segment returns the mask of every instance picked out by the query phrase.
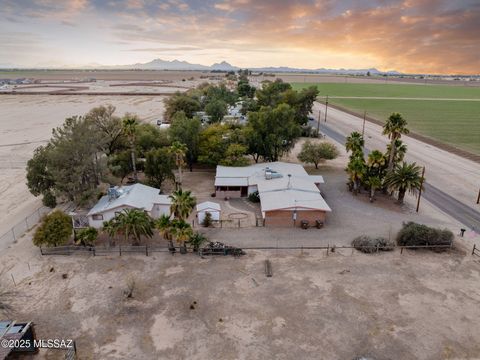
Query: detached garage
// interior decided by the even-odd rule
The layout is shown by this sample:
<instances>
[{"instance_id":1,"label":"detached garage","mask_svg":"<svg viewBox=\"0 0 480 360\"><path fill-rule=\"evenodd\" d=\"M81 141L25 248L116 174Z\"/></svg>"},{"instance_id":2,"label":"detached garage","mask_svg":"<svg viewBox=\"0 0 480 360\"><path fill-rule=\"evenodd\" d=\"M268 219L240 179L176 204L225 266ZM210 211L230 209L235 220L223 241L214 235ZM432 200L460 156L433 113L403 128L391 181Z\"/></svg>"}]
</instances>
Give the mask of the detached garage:
<instances>
[{"instance_id":1,"label":"detached garage","mask_svg":"<svg viewBox=\"0 0 480 360\"><path fill-rule=\"evenodd\" d=\"M220 204L208 201L207 201L199 204L196 207L198 223L202 224L205 218L206 214L206 213L210 213L213 221L220 221L221 209Z\"/></svg>"}]
</instances>

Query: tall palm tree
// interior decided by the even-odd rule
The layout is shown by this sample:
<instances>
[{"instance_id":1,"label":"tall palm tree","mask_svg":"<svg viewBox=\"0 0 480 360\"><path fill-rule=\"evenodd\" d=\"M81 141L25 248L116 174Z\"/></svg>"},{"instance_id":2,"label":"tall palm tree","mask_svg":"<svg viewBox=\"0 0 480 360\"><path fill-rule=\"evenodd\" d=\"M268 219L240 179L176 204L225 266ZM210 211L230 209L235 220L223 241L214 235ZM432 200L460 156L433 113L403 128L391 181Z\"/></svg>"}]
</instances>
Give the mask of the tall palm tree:
<instances>
[{"instance_id":1,"label":"tall palm tree","mask_svg":"<svg viewBox=\"0 0 480 360\"><path fill-rule=\"evenodd\" d=\"M391 141L390 146L391 150L389 155L388 168L389 173L393 171L394 167L394 162L396 150L396 140L400 139L401 135L410 133L407 127L407 121L403 118L401 114L397 113L392 113L387 121L383 127L383 134L388 136Z\"/></svg>"},{"instance_id":2,"label":"tall palm tree","mask_svg":"<svg viewBox=\"0 0 480 360\"><path fill-rule=\"evenodd\" d=\"M367 165L370 169L374 169L376 173L380 173L382 168L386 165L386 160L385 156L381 151L377 150L372 150L368 155L367 161Z\"/></svg>"},{"instance_id":3,"label":"tall palm tree","mask_svg":"<svg viewBox=\"0 0 480 360\"><path fill-rule=\"evenodd\" d=\"M349 157L351 158L355 157L361 154L363 155L363 148L365 143L363 137L359 132L353 131L346 139L345 147L347 152L352 152L351 156Z\"/></svg>"},{"instance_id":4,"label":"tall palm tree","mask_svg":"<svg viewBox=\"0 0 480 360\"><path fill-rule=\"evenodd\" d=\"M181 252L186 253L186 243L190 238L193 234L193 232L192 228L190 224L183 220L178 219L174 219L172 222L171 230L172 234L181 247Z\"/></svg>"},{"instance_id":5,"label":"tall palm tree","mask_svg":"<svg viewBox=\"0 0 480 360\"><path fill-rule=\"evenodd\" d=\"M171 200L170 212L174 215L175 218L182 220L186 220L195 206L196 204L196 198L192 196L190 191L184 191L180 189L173 192L169 197Z\"/></svg>"},{"instance_id":6,"label":"tall palm tree","mask_svg":"<svg viewBox=\"0 0 480 360\"><path fill-rule=\"evenodd\" d=\"M188 150L188 147L184 144L177 141L173 142L169 149L170 153L174 155L176 165L179 173L179 179L178 181L181 188L182 180L182 168L184 167L185 163L185 157Z\"/></svg>"},{"instance_id":7,"label":"tall palm tree","mask_svg":"<svg viewBox=\"0 0 480 360\"><path fill-rule=\"evenodd\" d=\"M123 131L129 141L131 153L132 168L133 168L135 182L139 181L136 168L136 159L135 148L137 127L138 123L136 118L127 115L123 120Z\"/></svg>"},{"instance_id":8,"label":"tall palm tree","mask_svg":"<svg viewBox=\"0 0 480 360\"><path fill-rule=\"evenodd\" d=\"M395 141L395 149L394 162L394 166L399 163L403 161L406 153L407 151L407 145L402 142L402 140L398 139L396 140ZM387 150L385 156L390 159L391 148L391 144L387 144Z\"/></svg>"},{"instance_id":9,"label":"tall palm tree","mask_svg":"<svg viewBox=\"0 0 480 360\"><path fill-rule=\"evenodd\" d=\"M141 241L141 236L145 236L150 238L153 236L153 232L154 224L152 219L145 211L137 209L124 209L121 213L116 216L116 221L118 221L119 230L121 230L125 236L125 240L128 240L131 236L133 239L133 245L139 245Z\"/></svg>"},{"instance_id":10,"label":"tall palm tree","mask_svg":"<svg viewBox=\"0 0 480 360\"><path fill-rule=\"evenodd\" d=\"M417 166L415 162L410 164L403 162L402 165L397 165L394 169L394 171L388 174L385 179L385 184L390 191L398 191L398 203L403 204L405 195L408 190L411 194L415 194L418 189L419 191L422 185L421 167Z\"/></svg>"},{"instance_id":11,"label":"tall palm tree","mask_svg":"<svg viewBox=\"0 0 480 360\"><path fill-rule=\"evenodd\" d=\"M350 181L353 185L353 191L354 195L357 195L360 185L361 180L364 178L367 169L363 158L358 156L351 159L347 166L346 172L348 172Z\"/></svg>"},{"instance_id":12,"label":"tall palm tree","mask_svg":"<svg viewBox=\"0 0 480 360\"><path fill-rule=\"evenodd\" d=\"M382 187L382 179L377 175L367 175L366 182L365 180L366 185L368 185L370 189L370 195L369 199L372 203L375 199L375 191L380 188Z\"/></svg>"}]
</instances>

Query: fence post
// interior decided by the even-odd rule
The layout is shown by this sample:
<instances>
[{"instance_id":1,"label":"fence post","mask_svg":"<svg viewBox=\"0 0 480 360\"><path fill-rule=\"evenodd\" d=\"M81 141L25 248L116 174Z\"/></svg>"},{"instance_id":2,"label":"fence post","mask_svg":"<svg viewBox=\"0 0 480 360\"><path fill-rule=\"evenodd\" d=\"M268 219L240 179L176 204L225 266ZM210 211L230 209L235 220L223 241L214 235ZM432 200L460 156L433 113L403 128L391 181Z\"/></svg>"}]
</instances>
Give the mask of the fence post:
<instances>
[{"instance_id":1,"label":"fence post","mask_svg":"<svg viewBox=\"0 0 480 360\"><path fill-rule=\"evenodd\" d=\"M147 245L145 246L146 250L145 248L146 252L146 256L148 257L148 246Z\"/></svg>"},{"instance_id":2,"label":"fence post","mask_svg":"<svg viewBox=\"0 0 480 360\"><path fill-rule=\"evenodd\" d=\"M403 254L403 251L404 247L402 245L401 247L401 254Z\"/></svg>"},{"instance_id":3,"label":"fence post","mask_svg":"<svg viewBox=\"0 0 480 360\"><path fill-rule=\"evenodd\" d=\"M238 228L240 228L240 219L238 219Z\"/></svg>"},{"instance_id":4,"label":"fence post","mask_svg":"<svg viewBox=\"0 0 480 360\"><path fill-rule=\"evenodd\" d=\"M42 247L40 247L41 255L45 255L43 253ZM473 253L472 252L472 254L473 254Z\"/></svg>"},{"instance_id":5,"label":"fence post","mask_svg":"<svg viewBox=\"0 0 480 360\"><path fill-rule=\"evenodd\" d=\"M97 248L93 247L93 256L96 256L96 249Z\"/></svg>"},{"instance_id":6,"label":"fence post","mask_svg":"<svg viewBox=\"0 0 480 360\"><path fill-rule=\"evenodd\" d=\"M122 256L121 247L121 245L119 245L119 256Z\"/></svg>"},{"instance_id":7,"label":"fence post","mask_svg":"<svg viewBox=\"0 0 480 360\"><path fill-rule=\"evenodd\" d=\"M329 250L329 244L327 244L327 248L326 255L328 258Z\"/></svg>"},{"instance_id":8,"label":"fence post","mask_svg":"<svg viewBox=\"0 0 480 360\"><path fill-rule=\"evenodd\" d=\"M476 244L473 245L472 255L474 255L476 248Z\"/></svg>"}]
</instances>

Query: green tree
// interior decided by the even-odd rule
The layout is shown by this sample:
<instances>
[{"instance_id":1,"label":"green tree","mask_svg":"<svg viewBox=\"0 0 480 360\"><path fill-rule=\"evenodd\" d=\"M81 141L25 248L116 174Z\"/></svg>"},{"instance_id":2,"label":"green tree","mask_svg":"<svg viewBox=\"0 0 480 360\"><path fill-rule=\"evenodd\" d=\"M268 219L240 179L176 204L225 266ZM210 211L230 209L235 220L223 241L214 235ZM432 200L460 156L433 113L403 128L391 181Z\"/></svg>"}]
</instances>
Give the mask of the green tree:
<instances>
[{"instance_id":1,"label":"green tree","mask_svg":"<svg viewBox=\"0 0 480 360\"><path fill-rule=\"evenodd\" d=\"M220 122L227 113L227 104L225 101L218 99L220 100L213 100L206 105L205 107L205 111L210 117L210 122L213 123Z\"/></svg>"},{"instance_id":2,"label":"green tree","mask_svg":"<svg viewBox=\"0 0 480 360\"><path fill-rule=\"evenodd\" d=\"M169 138L168 130L164 129L159 129L158 126L144 123L142 124L139 123L136 128L136 136L135 143L137 151L138 157L145 157L147 152L151 150L159 148L169 146L171 143Z\"/></svg>"},{"instance_id":3,"label":"green tree","mask_svg":"<svg viewBox=\"0 0 480 360\"><path fill-rule=\"evenodd\" d=\"M405 195L407 191L415 195L418 189L419 190L422 184L421 167L417 166L415 162L410 164L403 162L402 165L398 165L395 167L393 172L388 173L385 179L385 183L387 187L390 191L398 191L398 203L403 204Z\"/></svg>"},{"instance_id":4,"label":"green tree","mask_svg":"<svg viewBox=\"0 0 480 360\"><path fill-rule=\"evenodd\" d=\"M237 92L240 97L249 98L253 98L255 94L256 88L250 85L247 77L242 75L239 79L237 86Z\"/></svg>"},{"instance_id":5,"label":"green tree","mask_svg":"<svg viewBox=\"0 0 480 360\"><path fill-rule=\"evenodd\" d=\"M395 150L395 154L393 157L394 166L403 161L407 151L407 145L402 142L402 140L398 139L396 139L394 144ZM391 149L391 144L387 144L387 150L385 156L388 159L390 159Z\"/></svg>"},{"instance_id":6,"label":"green tree","mask_svg":"<svg viewBox=\"0 0 480 360\"><path fill-rule=\"evenodd\" d=\"M88 246L94 246L98 236L98 230L92 227L88 227L83 229L82 229L77 233L76 238L76 243L77 245Z\"/></svg>"},{"instance_id":7,"label":"green tree","mask_svg":"<svg viewBox=\"0 0 480 360\"><path fill-rule=\"evenodd\" d=\"M172 233L172 222L169 215L163 214L161 217L156 220L155 221L155 225L156 229L160 232L158 233L163 236L163 238L169 242L169 247L173 248Z\"/></svg>"},{"instance_id":8,"label":"green tree","mask_svg":"<svg viewBox=\"0 0 480 360\"><path fill-rule=\"evenodd\" d=\"M370 195L369 199L372 203L375 199L375 194L376 190L381 188L382 186L382 180L380 176L367 173L367 176L365 182L366 185L369 186L370 191Z\"/></svg>"},{"instance_id":9,"label":"green tree","mask_svg":"<svg viewBox=\"0 0 480 360\"><path fill-rule=\"evenodd\" d=\"M109 239L109 246L111 246L116 235L119 233L120 229L120 225L116 218L114 218L103 222L102 232L106 234L108 234L107 235Z\"/></svg>"},{"instance_id":10,"label":"green tree","mask_svg":"<svg viewBox=\"0 0 480 360\"><path fill-rule=\"evenodd\" d=\"M53 209L54 208L58 205L57 204L56 198L52 191L48 191L43 194L43 196L42 201L43 205Z\"/></svg>"},{"instance_id":11,"label":"green tree","mask_svg":"<svg viewBox=\"0 0 480 360\"><path fill-rule=\"evenodd\" d=\"M388 168L388 172L392 172L394 168L395 162L394 164L396 149L396 140L400 139L401 135L410 133L407 127L407 121L403 118L401 114L397 113L392 113L383 127L383 134L388 136L391 141L390 146L391 151L389 153Z\"/></svg>"},{"instance_id":12,"label":"green tree","mask_svg":"<svg viewBox=\"0 0 480 360\"><path fill-rule=\"evenodd\" d=\"M170 154L172 154L175 160L175 163L178 170L179 176L178 183L181 188L182 182L182 170L185 164L185 156L188 150L187 146L184 144L177 141L176 141L174 142L173 142L169 149Z\"/></svg>"},{"instance_id":13,"label":"green tree","mask_svg":"<svg viewBox=\"0 0 480 360\"><path fill-rule=\"evenodd\" d=\"M225 158L219 163L226 166L244 166L248 165L248 161L245 156L247 152L247 147L244 145L236 143L231 143L233 144L229 144L225 152Z\"/></svg>"},{"instance_id":14,"label":"green tree","mask_svg":"<svg viewBox=\"0 0 480 360\"><path fill-rule=\"evenodd\" d=\"M351 156L351 158L360 156L363 157L363 148L365 143L363 137L359 132L353 131L346 139L345 147L347 152L351 152L350 158Z\"/></svg>"},{"instance_id":15,"label":"green tree","mask_svg":"<svg viewBox=\"0 0 480 360\"><path fill-rule=\"evenodd\" d=\"M308 117L312 110L313 104L316 99L318 95L318 88L314 86L302 89L300 92L290 89L286 90L282 95L281 102L285 103L291 106L295 111L295 120L298 124L303 125L308 122Z\"/></svg>"},{"instance_id":16,"label":"green tree","mask_svg":"<svg viewBox=\"0 0 480 360\"><path fill-rule=\"evenodd\" d=\"M291 90L291 85L288 83L284 83L281 79L277 79L273 82L264 82L261 89L256 89L256 95L259 106L264 106L275 107L282 102L283 93L288 90Z\"/></svg>"},{"instance_id":17,"label":"green tree","mask_svg":"<svg viewBox=\"0 0 480 360\"><path fill-rule=\"evenodd\" d=\"M165 118L171 121L176 113L182 111L190 118L193 117L194 113L201 110L201 105L199 100L193 97L178 92L166 100Z\"/></svg>"},{"instance_id":18,"label":"green tree","mask_svg":"<svg viewBox=\"0 0 480 360\"><path fill-rule=\"evenodd\" d=\"M55 185L53 175L48 168L48 162L50 157L50 153L53 147L50 143L46 146L41 146L35 149L33 157L27 163L27 185L31 193L36 196L50 192Z\"/></svg>"},{"instance_id":19,"label":"green tree","mask_svg":"<svg viewBox=\"0 0 480 360\"><path fill-rule=\"evenodd\" d=\"M130 150L132 167L134 175L135 182L139 181L138 180L138 176L136 166L136 135L138 123L137 118L127 115L123 120L123 133L127 138L130 146Z\"/></svg>"},{"instance_id":20,"label":"green tree","mask_svg":"<svg viewBox=\"0 0 480 360\"><path fill-rule=\"evenodd\" d=\"M249 150L253 156L262 157L267 161L278 161L279 158L291 150L301 133L301 129L294 119L295 114L293 109L289 106L285 104L280 104L275 108L263 107L257 112L253 112L249 113L249 119L245 135Z\"/></svg>"},{"instance_id":21,"label":"green tree","mask_svg":"<svg viewBox=\"0 0 480 360\"><path fill-rule=\"evenodd\" d=\"M204 234L197 232L196 232L192 234L189 239L188 242L192 247L194 252L198 252L198 251L202 244L209 240L207 238Z\"/></svg>"},{"instance_id":22,"label":"green tree","mask_svg":"<svg viewBox=\"0 0 480 360\"><path fill-rule=\"evenodd\" d=\"M141 242L141 237L144 236L150 238L153 236L154 223L152 219L145 211L138 209L125 209L115 216L115 220L118 224L118 228L124 235L126 242L129 238L133 238L133 245L139 245Z\"/></svg>"},{"instance_id":23,"label":"green tree","mask_svg":"<svg viewBox=\"0 0 480 360\"><path fill-rule=\"evenodd\" d=\"M213 165L219 164L225 157L225 153L230 141L232 131L227 125L219 124L212 124L206 128L200 133L199 142L199 155L198 160L202 163Z\"/></svg>"},{"instance_id":24,"label":"green tree","mask_svg":"<svg viewBox=\"0 0 480 360\"><path fill-rule=\"evenodd\" d=\"M145 174L148 179L149 184L157 188L161 189L163 182L168 179L174 180L173 167L174 169L175 163L173 157L172 157L168 148L160 148L156 150L150 150L146 155L145 170Z\"/></svg>"},{"instance_id":25,"label":"green tree","mask_svg":"<svg viewBox=\"0 0 480 360\"><path fill-rule=\"evenodd\" d=\"M196 204L196 198L192 196L190 191L184 191L180 189L173 192L169 197L171 200L170 212L174 215L174 217L180 220L186 220L192 211Z\"/></svg>"},{"instance_id":26,"label":"green tree","mask_svg":"<svg viewBox=\"0 0 480 360\"><path fill-rule=\"evenodd\" d=\"M349 175L349 179L353 187L353 191L354 195L357 195L359 191L361 182L363 180L367 170L363 157L356 156L350 159L346 170Z\"/></svg>"},{"instance_id":27,"label":"green tree","mask_svg":"<svg viewBox=\"0 0 480 360\"><path fill-rule=\"evenodd\" d=\"M190 239L193 234L193 229L192 231L191 225L182 219L174 219L171 223L171 231L172 235L182 248L181 251L186 253L186 242Z\"/></svg>"},{"instance_id":28,"label":"green tree","mask_svg":"<svg viewBox=\"0 0 480 360\"><path fill-rule=\"evenodd\" d=\"M196 116L192 119L187 118L184 112L177 112L172 121L169 131L170 136L173 142L179 142L185 144L188 149L186 156L187 162L191 172L193 167L193 163L198 160L201 125L200 121Z\"/></svg>"},{"instance_id":29,"label":"green tree","mask_svg":"<svg viewBox=\"0 0 480 360\"><path fill-rule=\"evenodd\" d=\"M302 146L301 150L297 157L301 161L305 163L313 163L318 170L318 164L325 160L331 160L336 158L339 154L338 150L335 145L327 142L313 143L308 139Z\"/></svg>"},{"instance_id":30,"label":"green tree","mask_svg":"<svg viewBox=\"0 0 480 360\"><path fill-rule=\"evenodd\" d=\"M120 178L120 182L123 183L123 180L133 171L131 159L131 150L126 150L128 151L123 151L116 153L110 157L108 161L108 165L111 172L114 176Z\"/></svg>"},{"instance_id":31,"label":"green tree","mask_svg":"<svg viewBox=\"0 0 480 360\"><path fill-rule=\"evenodd\" d=\"M58 246L66 244L72 235L72 221L71 217L59 210L55 210L43 218L42 222L36 230L33 239L34 246Z\"/></svg>"},{"instance_id":32,"label":"green tree","mask_svg":"<svg viewBox=\"0 0 480 360\"><path fill-rule=\"evenodd\" d=\"M114 115L116 108L110 104L106 106L102 106L96 107L89 111L85 116L86 120L92 123L94 129L101 134L102 144L101 146L107 157L115 152L126 148L126 140L123 132L122 121L120 118Z\"/></svg>"}]
</instances>

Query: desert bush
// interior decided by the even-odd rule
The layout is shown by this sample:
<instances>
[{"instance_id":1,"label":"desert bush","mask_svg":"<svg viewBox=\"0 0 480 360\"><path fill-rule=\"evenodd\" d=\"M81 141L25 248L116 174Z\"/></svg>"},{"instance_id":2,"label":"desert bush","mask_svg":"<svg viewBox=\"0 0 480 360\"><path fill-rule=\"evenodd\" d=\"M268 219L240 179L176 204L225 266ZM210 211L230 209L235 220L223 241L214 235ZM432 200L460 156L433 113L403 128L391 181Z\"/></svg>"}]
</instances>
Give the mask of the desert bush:
<instances>
[{"instance_id":1,"label":"desert bush","mask_svg":"<svg viewBox=\"0 0 480 360\"><path fill-rule=\"evenodd\" d=\"M253 203L259 203L260 201L259 195L258 191L256 191L254 192L249 194L248 196L248 200Z\"/></svg>"},{"instance_id":2,"label":"desert bush","mask_svg":"<svg viewBox=\"0 0 480 360\"><path fill-rule=\"evenodd\" d=\"M55 208L57 204L56 199L56 198L51 191L48 191L43 194L42 202L44 206L46 206L50 208Z\"/></svg>"},{"instance_id":3,"label":"desert bush","mask_svg":"<svg viewBox=\"0 0 480 360\"><path fill-rule=\"evenodd\" d=\"M427 245L432 246L438 245L443 246L447 245L451 246L453 241L454 235L449 229L440 229L431 227L413 222L403 223L403 228L399 232L397 236L397 244L400 246L423 246ZM437 248L433 250L439 250L443 248Z\"/></svg>"},{"instance_id":4,"label":"desert bush","mask_svg":"<svg viewBox=\"0 0 480 360\"><path fill-rule=\"evenodd\" d=\"M98 236L98 230L92 227L86 227L88 228L81 229L78 233L76 237L76 243L77 245L88 246L94 246Z\"/></svg>"},{"instance_id":5,"label":"desert bush","mask_svg":"<svg viewBox=\"0 0 480 360\"><path fill-rule=\"evenodd\" d=\"M394 242L386 239L382 237L371 237L364 235L355 238L352 242L352 246L356 249L362 252L367 253L372 253L376 252L378 247L378 251L390 251L394 249Z\"/></svg>"},{"instance_id":6,"label":"desert bush","mask_svg":"<svg viewBox=\"0 0 480 360\"><path fill-rule=\"evenodd\" d=\"M56 210L43 218L42 222L37 229L34 235L33 240L34 245L39 246L58 246L66 244L72 235L72 220L70 216L59 210Z\"/></svg>"}]
</instances>

